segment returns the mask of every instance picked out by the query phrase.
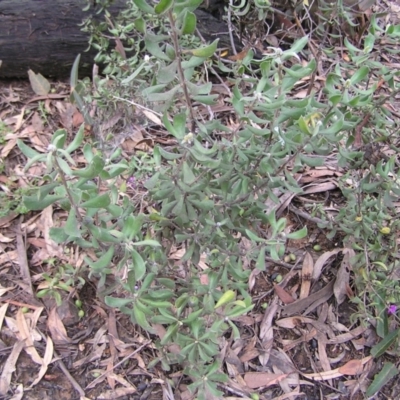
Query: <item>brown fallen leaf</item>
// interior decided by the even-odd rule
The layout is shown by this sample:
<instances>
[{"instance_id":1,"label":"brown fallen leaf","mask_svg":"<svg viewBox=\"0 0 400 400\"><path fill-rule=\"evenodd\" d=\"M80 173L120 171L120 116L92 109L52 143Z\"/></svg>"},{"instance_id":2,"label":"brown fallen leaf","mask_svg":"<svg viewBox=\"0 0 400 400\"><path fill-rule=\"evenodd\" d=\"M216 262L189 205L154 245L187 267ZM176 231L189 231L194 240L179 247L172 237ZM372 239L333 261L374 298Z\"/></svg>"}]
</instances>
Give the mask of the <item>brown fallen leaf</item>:
<instances>
[{"instance_id":1,"label":"brown fallen leaf","mask_svg":"<svg viewBox=\"0 0 400 400\"><path fill-rule=\"evenodd\" d=\"M21 308L17 311L16 319L16 323L18 328L18 332L17 337L21 340L25 340L25 351L31 358L34 362L40 365L43 365L43 360L38 353L34 344L35 337L33 333L33 329L29 327Z\"/></svg>"},{"instance_id":2,"label":"brown fallen leaf","mask_svg":"<svg viewBox=\"0 0 400 400\"><path fill-rule=\"evenodd\" d=\"M279 374L263 372L249 372L244 375L244 380L249 388L254 389L261 387L267 387L278 383L282 380L286 378L289 374Z\"/></svg>"},{"instance_id":3,"label":"brown fallen leaf","mask_svg":"<svg viewBox=\"0 0 400 400\"><path fill-rule=\"evenodd\" d=\"M301 317L297 316L295 317L291 317L282 319L275 321L275 324L280 327L288 329L292 329L296 327L299 327L299 325L308 323L310 324L316 321L311 318L305 317Z\"/></svg>"},{"instance_id":4,"label":"brown fallen leaf","mask_svg":"<svg viewBox=\"0 0 400 400\"><path fill-rule=\"evenodd\" d=\"M56 306L50 311L47 323L51 336L53 340L56 345L63 345L71 343L71 339L68 336L65 328L60 317L59 316L56 310Z\"/></svg>"},{"instance_id":5,"label":"brown fallen leaf","mask_svg":"<svg viewBox=\"0 0 400 400\"><path fill-rule=\"evenodd\" d=\"M359 360L351 360L349 361L344 365L338 368L338 370L341 374L346 375L358 375L362 373L363 371L363 366L365 363L358 359Z\"/></svg>"},{"instance_id":6,"label":"brown fallen leaf","mask_svg":"<svg viewBox=\"0 0 400 400\"><path fill-rule=\"evenodd\" d=\"M324 253L317 259L314 266L313 275L312 277L314 281L318 280L321 274L323 268L328 259L333 256L342 251L342 250L343 249L339 248Z\"/></svg>"},{"instance_id":7,"label":"brown fallen leaf","mask_svg":"<svg viewBox=\"0 0 400 400\"><path fill-rule=\"evenodd\" d=\"M300 293L299 298L302 299L308 297L311 287L311 283L313 275L314 262L312 257L310 253L306 252L303 262L302 271L302 279Z\"/></svg>"},{"instance_id":8,"label":"brown fallen leaf","mask_svg":"<svg viewBox=\"0 0 400 400\"><path fill-rule=\"evenodd\" d=\"M317 381L321 381L333 379L334 379L342 376L346 374L339 372L340 368L344 368L342 367L333 370L316 373L309 374L305 374L300 372L303 376L309 379L313 379ZM351 360L354 361L358 361L362 364L360 365L365 365L368 361L372 359L372 355L367 357L363 358L360 360ZM344 371L345 371L347 375L352 375L348 373L352 371L353 371L356 376L359 372L353 366L353 370L350 368L345 368Z\"/></svg>"},{"instance_id":9,"label":"brown fallen leaf","mask_svg":"<svg viewBox=\"0 0 400 400\"><path fill-rule=\"evenodd\" d=\"M290 304L294 302L295 300L287 291L280 286L276 284L274 284L274 289L276 294L284 304Z\"/></svg>"},{"instance_id":10,"label":"brown fallen leaf","mask_svg":"<svg viewBox=\"0 0 400 400\"><path fill-rule=\"evenodd\" d=\"M288 316L301 313L303 312L303 315L306 315L320 305L327 301L333 294L333 290L334 280L331 280L324 288L317 292L312 294L305 299L301 299L285 306L282 310L282 315Z\"/></svg>"},{"instance_id":11,"label":"brown fallen leaf","mask_svg":"<svg viewBox=\"0 0 400 400\"><path fill-rule=\"evenodd\" d=\"M32 383L29 387L31 388L41 381L47 370L49 365L51 362L53 357L54 349L53 343L50 337L48 336L47 336L45 353L43 358L43 362L40 369L37 377Z\"/></svg>"},{"instance_id":12,"label":"brown fallen leaf","mask_svg":"<svg viewBox=\"0 0 400 400\"><path fill-rule=\"evenodd\" d=\"M0 377L0 395L5 396L9 389L11 381L12 374L16 369L15 365L22 350L25 346L25 340L20 340L15 343L11 352L4 364L2 373Z\"/></svg>"},{"instance_id":13,"label":"brown fallen leaf","mask_svg":"<svg viewBox=\"0 0 400 400\"><path fill-rule=\"evenodd\" d=\"M348 293L349 281L350 277L351 265L350 261L355 255L354 249L343 249L344 257L342 261L339 269L336 276L336 279L333 291L338 304L339 305L344 301Z\"/></svg>"}]
</instances>

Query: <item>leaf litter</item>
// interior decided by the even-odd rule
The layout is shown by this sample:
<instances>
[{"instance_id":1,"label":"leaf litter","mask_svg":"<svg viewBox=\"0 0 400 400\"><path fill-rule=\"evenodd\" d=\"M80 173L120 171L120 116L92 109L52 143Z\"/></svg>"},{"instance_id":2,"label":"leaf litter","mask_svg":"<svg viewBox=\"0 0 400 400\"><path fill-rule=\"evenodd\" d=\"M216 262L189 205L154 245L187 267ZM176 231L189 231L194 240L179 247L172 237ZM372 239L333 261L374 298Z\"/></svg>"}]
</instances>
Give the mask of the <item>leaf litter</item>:
<instances>
[{"instance_id":1,"label":"leaf litter","mask_svg":"<svg viewBox=\"0 0 400 400\"><path fill-rule=\"evenodd\" d=\"M60 220L66 220L66 215L50 207L27 219L17 220L18 214L11 214L0 219L0 280L0 342L4 363L0 378L0 396L13 392L13 398L47 398L46 384L56 381L61 390L52 389L53 398L68 399L78 398L114 399L134 395L135 400L146 393L146 398L173 398L171 381L182 399L189 398L186 382L182 382L180 372L169 373L158 369L147 369L148 363L158 356L147 334L133 327L129 320L97 300L93 288L82 288L79 294L85 305L85 317L68 325L66 315L59 312L55 304L40 303L35 297L35 290L45 287L44 273L50 269L52 258L76 265L86 254L67 253L49 238L49 231ZM374 366L373 357L364 355L377 341L376 336L362 326L354 326L343 317L340 305L348 306L352 296L351 281L351 259L354 254L349 248L332 248L332 242L325 241L322 254L314 252L309 242L293 242L288 245L298 258L295 265L268 260L266 273L252 274L251 288L257 307L249 316L236 318L241 334L240 340L221 338L221 352L230 381L221 387L234 398L249 398L253 389L261 389L265 398L282 399L298 399L320 393L329 398L353 398L365 392L367 379ZM36 151L45 152L53 127L61 123L71 134L83 121L82 115L67 99L68 88L61 83L52 84L60 94L49 94L50 87L44 78L31 72L29 76L35 95L27 98L17 83L8 90L9 113L2 116L12 131L6 135L6 142L1 148L1 154L8 162L8 175L26 187L33 176L42 176L44 171L34 166L25 174L21 169L16 140L25 138ZM336 179L344 173L327 158L325 165L304 171L297 180L304 190L300 195L287 194L281 197L278 205L271 203L266 207L277 210L277 215L287 212L295 227L298 218L305 218L309 223L310 237L319 235L316 218L307 213L302 206L310 197L338 189ZM172 144L166 134L150 139L142 129L134 128L133 135L123 138L121 145L128 156L138 149L150 151L155 142ZM168 257L179 267L186 248L172 248ZM45 122L34 107L40 101L44 101L50 122ZM161 120L151 109L141 111L154 124L162 126ZM155 333L161 340L165 333L165 327L155 325ZM282 283L273 282L270 277L275 273L283 275ZM63 301L67 303L76 293L72 290ZM200 266L203 271L209 268L202 257ZM215 106L213 112L230 112L230 107L218 110ZM296 97L303 98L305 94L299 91ZM170 352L180 352L176 346ZM30 375L21 373L28 368ZM268 308L262 307L268 301Z\"/></svg>"},{"instance_id":2,"label":"leaf litter","mask_svg":"<svg viewBox=\"0 0 400 400\"><path fill-rule=\"evenodd\" d=\"M250 394L251 389L270 389L276 398L301 398L314 381L330 381L345 376L361 375L370 357L354 358L357 354L344 349L341 354L342 366L331 365L331 359L326 347L346 343L359 337L364 331L355 329L343 334L333 325L315 318L314 313L334 295L339 302L348 299L350 253L345 249L328 249L318 257L308 251L301 254L302 262L288 275L286 269L280 269L283 276L289 278L283 284L269 285L275 294L266 311L256 311L249 322L258 327L259 336L244 335L241 346L236 340L226 342L225 364L231 380L231 389L241 394ZM144 382L155 393L168 392L167 376L163 375L157 381L154 372L146 371L148 356L153 353L152 344L138 333L129 338L119 336L118 326L123 327L123 331L128 332L133 328L128 321L117 317L111 310L95 311L105 306L98 305L81 321L75 322L75 326L67 326L54 305L50 308L34 308L24 314L21 307L11 301L21 298L20 304L31 304L37 307L37 300L33 301L31 285L23 287L24 296L20 296L22 281L2 292L3 312L9 332L8 341L13 342L1 380L2 393L7 393L19 361L21 352L28 354L31 361L38 366L31 378L20 386L18 390L31 390L55 375L64 380L82 397L104 399L111 399L138 393ZM8 236L15 225L17 215L4 221L1 234L7 239L3 243L8 245L0 256L1 267L5 275L4 284L8 285L15 281L9 268L16 266L22 276L34 277L32 266L47 265L42 262L54 258L74 263L73 253L69 256L49 238L49 230L54 224L54 218L66 218L49 206L36 216L20 224L16 235ZM16 150L16 139L27 138L37 151L44 151L51 132L38 118L38 113L32 113L31 119L20 118L18 112L14 120L15 133L9 136L2 153L6 158ZM61 111L64 115L56 117L72 130L79 113L66 102L50 98L48 105L54 117ZM304 184L312 185L307 190L311 193L335 189L337 185L325 186L321 180L341 173L331 168L315 172L309 171L309 181L303 174ZM296 363L296 357L289 357L290 352L307 345L312 340L316 340L318 357L313 363ZM323 274L328 261L341 253L345 254L342 261L335 277ZM86 338L74 339L76 328L81 330L88 325L94 326L91 334ZM177 263L185 253L185 249L172 249L169 257ZM291 205L294 196L281 198L280 214ZM265 277L262 273L255 276L253 291L262 290L258 282ZM36 274L34 286L38 288L43 281L40 274ZM70 362L61 368L55 354ZM16 166L20 179L29 181ZM325 280L324 284L316 285L322 276ZM282 344L285 352L280 351L276 344ZM86 297L85 302L90 308L91 299ZM27 173L42 174L37 170L31 170ZM91 372L87 374L78 373L83 369ZM277 268L271 261L270 271ZM247 326L243 318L242 330ZM203 270L208 269L207 264L203 263ZM265 371L258 371L257 364ZM131 152L135 147L127 147ZM142 135L137 142L144 140Z\"/></svg>"}]
</instances>

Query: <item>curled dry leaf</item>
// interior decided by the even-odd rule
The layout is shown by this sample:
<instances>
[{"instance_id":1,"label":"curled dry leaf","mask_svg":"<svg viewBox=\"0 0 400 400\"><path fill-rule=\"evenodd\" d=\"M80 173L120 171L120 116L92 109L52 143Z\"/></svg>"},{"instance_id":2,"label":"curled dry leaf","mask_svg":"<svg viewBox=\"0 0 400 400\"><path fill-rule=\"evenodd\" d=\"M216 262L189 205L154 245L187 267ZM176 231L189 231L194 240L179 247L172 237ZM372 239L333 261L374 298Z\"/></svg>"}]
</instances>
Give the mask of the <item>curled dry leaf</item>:
<instances>
[{"instance_id":1,"label":"curled dry leaf","mask_svg":"<svg viewBox=\"0 0 400 400\"><path fill-rule=\"evenodd\" d=\"M50 363L51 363L53 356L54 348L53 343L50 337L48 336L47 336L45 353L43 358L43 362L40 369L37 378L31 383L30 387L36 386L35 385L40 382L47 370Z\"/></svg>"},{"instance_id":2,"label":"curled dry leaf","mask_svg":"<svg viewBox=\"0 0 400 400\"><path fill-rule=\"evenodd\" d=\"M11 352L4 365L2 373L0 377L0 395L5 396L9 389L11 381L12 373L16 370L15 366L18 359L20 353L25 345L25 340L20 340L15 343Z\"/></svg>"},{"instance_id":3,"label":"curled dry leaf","mask_svg":"<svg viewBox=\"0 0 400 400\"><path fill-rule=\"evenodd\" d=\"M355 255L354 250L347 248L343 250L344 256L342 262L338 271L334 287L334 294L339 306L344 301L348 292L349 282L351 267L350 261Z\"/></svg>"},{"instance_id":4,"label":"curled dry leaf","mask_svg":"<svg viewBox=\"0 0 400 400\"><path fill-rule=\"evenodd\" d=\"M323 268L327 260L334 255L335 255L343 250L340 248L327 252L326 252L319 257L315 263L313 271L313 280L316 281L318 280L321 274Z\"/></svg>"},{"instance_id":5,"label":"curled dry leaf","mask_svg":"<svg viewBox=\"0 0 400 400\"><path fill-rule=\"evenodd\" d=\"M49 312L48 326L51 336L53 340L56 345L68 344L71 343L71 339L68 336L65 328L56 310L56 306Z\"/></svg>"},{"instance_id":6,"label":"curled dry leaf","mask_svg":"<svg viewBox=\"0 0 400 400\"><path fill-rule=\"evenodd\" d=\"M260 325L260 334L259 334L264 352L259 355L259 359L260 363L264 366L268 363L270 355L270 351L272 347L274 336L274 331L272 326L272 322L275 315L278 309L278 298L275 296L272 302L265 312L263 319Z\"/></svg>"},{"instance_id":7,"label":"curled dry leaf","mask_svg":"<svg viewBox=\"0 0 400 400\"><path fill-rule=\"evenodd\" d=\"M47 95L50 91L50 82L39 73L37 74L32 71L33 70L28 70L28 74L32 89L37 95Z\"/></svg>"},{"instance_id":8,"label":"curled dry leaf","mask_svg":"<svg viewBox=\"0 0 400 400\"><path fill-rule=\"evenodd\" d=\"M25 340L25 350L30 356L33 361L41 366L43 362L34 345L34 336L33 334L34 330L29 328L26 320L21 308L17 311L16 319L16 323L19 331L17 337L21 340Z\"/></svg>"}]
</instances>

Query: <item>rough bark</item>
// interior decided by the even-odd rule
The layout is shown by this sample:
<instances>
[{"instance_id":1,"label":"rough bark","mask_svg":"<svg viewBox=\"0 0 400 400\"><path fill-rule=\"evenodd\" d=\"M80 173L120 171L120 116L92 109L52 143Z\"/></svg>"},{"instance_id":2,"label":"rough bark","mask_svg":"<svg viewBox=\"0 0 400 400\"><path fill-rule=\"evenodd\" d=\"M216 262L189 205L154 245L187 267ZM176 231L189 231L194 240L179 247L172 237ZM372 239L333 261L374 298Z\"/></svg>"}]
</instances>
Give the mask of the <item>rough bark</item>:
<instances>
[{"instance_id":1,"label":"rough bark","mask_svg":"<svg viewBox=\"0 0 400 400\"><path fill-rule=\"evenodd\" d=\"M89 74L96 51L92 50L85 52L88 46L88 35L82 32L79 25L88 15L95 15L96 19L103 16L94 14L93 9L86 12L82 11L86 3L84 0L0 0L0 59L2 63L0 70L0 78L26 78L28 68L47 76L60 78L68 76L76 55L81 54L80 73ZM225 23L200 10L198 16L199 22L199 28L205 38L212 40L220 36L223 46L229 46L228 28ZM114 15L124 6L124 0L117 0L109 11Z\"/></svg>"}]
</instances>

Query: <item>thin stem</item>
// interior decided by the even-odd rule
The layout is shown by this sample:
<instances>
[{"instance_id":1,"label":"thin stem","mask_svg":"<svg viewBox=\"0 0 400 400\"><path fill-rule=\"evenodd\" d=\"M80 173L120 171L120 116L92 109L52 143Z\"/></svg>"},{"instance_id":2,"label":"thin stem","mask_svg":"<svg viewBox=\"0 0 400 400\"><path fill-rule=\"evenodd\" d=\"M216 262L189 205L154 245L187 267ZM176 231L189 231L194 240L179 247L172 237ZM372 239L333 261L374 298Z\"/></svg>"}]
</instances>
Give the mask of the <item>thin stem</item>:
<instances>
[{"instance_id":1,"label":"thin stem","mask_svg":"<svg viewBox=\"0 0 400 400\"><path fill-rule=\"evenodd\" d=\"M182 66L182 60L177 29L175 23L174 17L172 11L168 11L168 17L172 28L171 32L171 36L178 64L177 68L180 82L182 87L186 103L189 111L190 119L190 129L193 134L195 130L195 118L193 108L191 102L191 100L185 78Z\"/></svg>"},{"instance_id":2,"label":"thin stem","mask_svg":"<svg viewBox=\"0 0 400 400\"><path fill-rule=\"evenodd\" d=\"M62 181L62 183L65 188L67 195L72 207L75 209L76 215L79 221L79 222L83 222L83 218L79 211L78 207L75 203L71 194L68 186L66 181L64 172L61 168L58 162L57 156L52 155Z\"/></svg>"}]
</instances>

